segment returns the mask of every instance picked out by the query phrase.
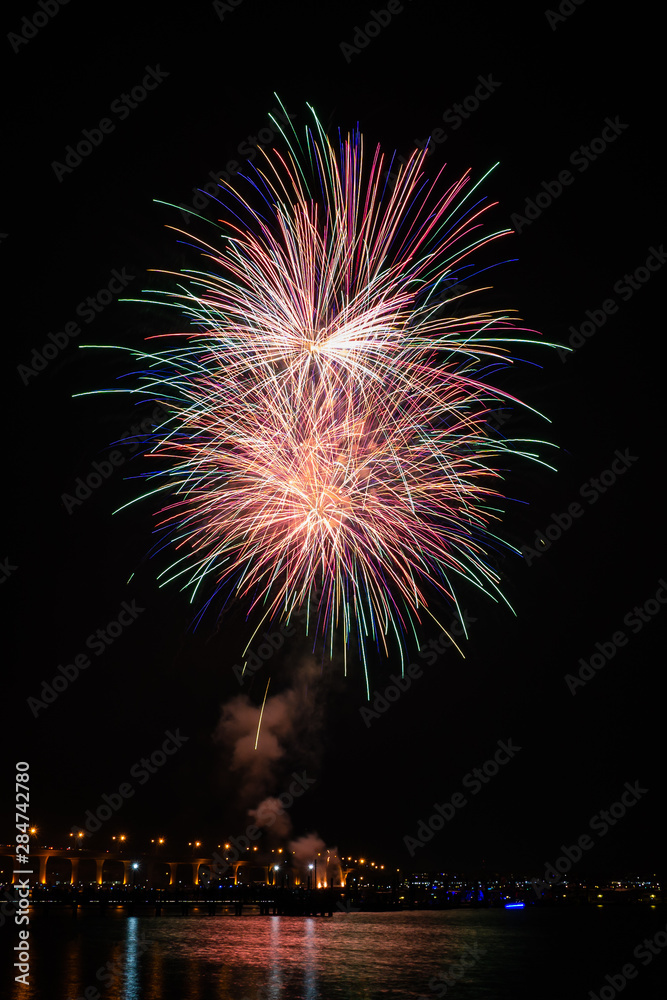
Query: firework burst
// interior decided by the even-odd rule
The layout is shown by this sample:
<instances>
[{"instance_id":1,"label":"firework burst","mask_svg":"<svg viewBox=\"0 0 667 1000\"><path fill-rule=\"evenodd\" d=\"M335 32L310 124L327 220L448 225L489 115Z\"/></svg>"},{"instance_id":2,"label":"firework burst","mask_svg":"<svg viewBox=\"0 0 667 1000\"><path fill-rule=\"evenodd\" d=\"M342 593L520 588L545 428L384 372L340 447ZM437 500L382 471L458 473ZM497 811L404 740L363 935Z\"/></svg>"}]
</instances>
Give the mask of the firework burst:
<instances>
[{"instance_id":1,"label":"firework burst","mask_svg":"<svg viewBox=\"0 0 667 1000\"><path fill-rule=\"evenodd\" d=\"M152 300L175 307L188 322L186 332L172 334L167 348L132 352L140 363L138 393L161 402L169 414L150 449L159 467L144 475L159 482L145 495L167 499L158 516L158 528L177 549L177 560L161 574L164 583L177 578L193 597L202 591L208 601L225 587L262 612L262 620L289 620L302 606L316 607L309 626L331 646L340 632L346 649L354 635L365 663L364 643L368 639L387 651L395 639L401 654L436 591L456 605L455 584L464 579L497 599L502 597L487 552L501 544L492 529L499 516L503 468L514 454L539 461L534 442L502 439L489 424L493 411L513 398L488 384L489 373L512 362L512 343L530 342L512 316L493 311L451 315L473 293L457 288L472 253L510 231L484 233L481 218L491 205L470 201L476 189L467 174L441 192L441 174L429 183L422 174L426 150L417 150L399 170L395 186L387 183L387 162L378 147L368 158L358 129L334 146L316 118L303 143L284 134L286 152L270 151L234 188L221 183L222 216L210 242L183 235L205 257L206 269L179 272L177 287Z\"/></svg>"}]
</instances>

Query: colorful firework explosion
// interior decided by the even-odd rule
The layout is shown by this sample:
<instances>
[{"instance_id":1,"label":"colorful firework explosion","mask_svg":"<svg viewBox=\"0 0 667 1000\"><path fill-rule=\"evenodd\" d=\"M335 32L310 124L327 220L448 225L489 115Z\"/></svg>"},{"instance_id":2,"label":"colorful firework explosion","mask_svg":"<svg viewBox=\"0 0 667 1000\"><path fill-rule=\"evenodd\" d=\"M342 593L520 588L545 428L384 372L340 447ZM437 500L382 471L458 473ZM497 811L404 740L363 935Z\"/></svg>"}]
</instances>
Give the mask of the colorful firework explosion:
<instances>
[{"instance_id":1,"label":"colorful firework explosion","mask_svg":"<svg viewBox=\"0 0 667 1000\"><path fill-rule=\"evenodd\" d=\"M187 332L165 335L173 345L158 351L131 351L141 366L136 393L161 402L169 414L150 450L160 466L144 475L159 482L146 496L169 497L159 516L158 530L178 549L178 560L161 574L164 583L178 578L193 598L202 591L208 600L226 588L262 612L262 621L288 620L303 606L316 609L308 626L331 647L339 631L346 649L355 636L365 665L366 640L388 651L395 639L401 654L436 591L458 607L454 584L463 579L496 599L503 598L487 553L503 544L490 529L500 516L502 472L512 455L540 461L533 441L503 438L492 429L492 412L512 397L488 384L488 374L512 362L511 344L540 342L517 336L516 319L496 311L451 315L473 292L458 288L470 254L511 230L484 233L480 218L492 205L471 201L469 172L440 193L441 173L430 183L422 175L427 150L416 150L400 169L394 187L387 182L387 163L378 146L369 163L359 129L332 145L316 118L303 143L284 134L286 153L271 150L242 178L245 194L223 182L215 242L183 235L207 260L207 269L181 271L177 291L158 292L158 302L178 309L188 322Z\"/></svg>"}]
</instances>

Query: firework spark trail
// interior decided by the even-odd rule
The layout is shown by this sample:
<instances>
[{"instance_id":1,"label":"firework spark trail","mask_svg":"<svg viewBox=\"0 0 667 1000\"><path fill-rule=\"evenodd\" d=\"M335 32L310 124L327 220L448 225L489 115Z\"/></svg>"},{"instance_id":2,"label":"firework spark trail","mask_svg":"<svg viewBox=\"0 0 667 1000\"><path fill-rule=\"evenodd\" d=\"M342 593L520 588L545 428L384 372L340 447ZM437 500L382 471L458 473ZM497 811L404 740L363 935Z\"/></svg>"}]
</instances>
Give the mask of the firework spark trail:
<instances>
[{"instance_id":1,"label":"firework spark trail","mask_svg":"<svg viewBox=\"0 0 667 1000\"><path fill-rule=\"evenodd\" d=\"M172 494L157 526L177 548L179 559L161 575L165 582L178 578L193 595L231 589L269 619L288 619L318 592L319 631L331 648L338 629L347 645L355 634L365 666L364 640L369 639L386 651L393 636L400 650L428 607L428 591L435 589L457 604L453 580L460 578L504 601L486 553L502 544L490 528L499 518L502 472L513 455L541 462L534 441L506 440L495 434L488 422L494 410L515 398L487 383L489 373L512 363L512 344L524 340L514 318L494 310L451 316L451 304L465 298L455 288L470 254L509 231L484 233L479 219L491 205L464 207L479 184L467 191L469 172L440 194L440 174L430 183L421 174L427 150L414 151L391 191L382 180L386 163L378 147L368 169L359 130L333 147L315 117L315 131L306 130L305 146L286 135L288 154L264 152L264 162L247 180L247 193L222 186L233 207L223 206L222 239L209 244L184 234L208 262L209 270L179 273L179 291L159 292L157 301L179 310L192 329L151 339L176 338L176 347L133 352L141 366L137 392L159 400L170 415L158 432L152 451L160 466L146 477L160 482L148 495Z\"/></svg>"},{"instance_id":2,"label":"firework spark trail","mask_svg":"<svg viewBox=\"0 0 667 1000\"><path fill-rule=\"evenodd\" d=\"M266 688L258 721L257 732L255 741L254 750L257 750L262 719L266 702L266 700L270 683L270 677L267 683Z\"/></svg>"}]
</instances>

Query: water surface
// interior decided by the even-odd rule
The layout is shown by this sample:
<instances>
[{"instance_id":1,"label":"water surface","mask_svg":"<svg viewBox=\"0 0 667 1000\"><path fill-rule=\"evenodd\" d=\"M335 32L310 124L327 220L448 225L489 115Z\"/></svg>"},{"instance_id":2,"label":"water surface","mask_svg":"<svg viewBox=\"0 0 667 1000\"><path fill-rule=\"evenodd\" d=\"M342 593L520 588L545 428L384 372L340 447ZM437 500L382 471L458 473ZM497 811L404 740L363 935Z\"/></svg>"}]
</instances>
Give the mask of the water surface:
<instances>
[{"instance_id":1,"label":"water surface","mask_svg":"<svg viewBox=\"0 0 667 1000\"><path fill-rule=\"evenodd\" d=\"M281 1000L377 1000L448 997L458 1000L509 1000L550 997L591 999L590 990L596 995L627 962L634 962L639 974L621 990L625 1000L664 1000L667 995L667 955L658 954L645 966L633 956L633 949L665 928L667 917L660 908L618 907L528 908L524 910L457 910L386 913L337 913L331 918L211 915L196 910L187 916L125 916L120 908L105 916L83 912L76 919L63 910L33 916L30 927L31 976L29 986L15 983L10 952L17 941L17 928L8 920L0 931L0 996L13 1000ZM611 993L604 991L601 1000L611 1000Z\"/></svg>"}]
</instances>

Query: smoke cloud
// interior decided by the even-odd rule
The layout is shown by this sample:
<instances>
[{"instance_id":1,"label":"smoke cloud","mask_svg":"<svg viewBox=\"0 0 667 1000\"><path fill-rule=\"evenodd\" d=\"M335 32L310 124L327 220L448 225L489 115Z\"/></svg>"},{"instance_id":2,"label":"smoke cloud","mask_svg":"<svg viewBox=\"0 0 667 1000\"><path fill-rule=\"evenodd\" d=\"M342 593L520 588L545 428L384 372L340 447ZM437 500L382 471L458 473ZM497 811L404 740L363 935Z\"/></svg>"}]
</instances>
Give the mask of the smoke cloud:
<instances>
[{"instance_id":1,"label":"smoke cloud","mask_svg":"<svg viewBox=\"0 0 667 1000\"><path fill-rule=\"evenodd\" d=\"M302 868L302 877L306 875L309 865L313 864L313 885L316 870L317 884L325 883L329 886L342 884L342 868L337 847L327 848L325 842L315 833L311 833L289 842L288 846L293 855L295 864Z\"/></svg>"},{"instance_id":2,"label":"smoke cloud","mask_svg":"<svg viewBox=\"0 0 667 1000\"><path fill-rule=\"evenodd\" d=\"M296 765L307 763L313 766L318 763L321 750L320 734L323 720L323 690L320 667L313 657L303 659L292 675L290 688L267 698L263 711L244 694L237 695L224 705L214 739L226 747L231 755L229 766L231 771L238 772L240 779L239 795L241 806L260 812L256 802L264 800L277 790L281 773L291 761ZM261 713L261 727L257 736Z\"/></svg>"},{"instance_id":3,"label":"smoke cloud","mask_svg":"<svg viewBox=\"0 0 667 1000\"><path fill-rule=\"evenodd\" d=\"M289 849L293 854L295 860L298 864L305 865L312 863L319 853L326 852L326 844L315 832L301 837L289 843Z\"/></svg>"},{"instance_id":4,"label":"smoke cloud","mask_svg":"<svg viewBox=\"0 0 667 1000\"><path fill-rule=\"evenodd\" d=\"M270 796L264 800L254 809L248 810L248 814L253 820L255 825L260 828L270 828L278 838L286 839L292 833L292 823L290 817L284 810L279 800Z\"/></svg>"}]
</instances>

